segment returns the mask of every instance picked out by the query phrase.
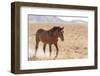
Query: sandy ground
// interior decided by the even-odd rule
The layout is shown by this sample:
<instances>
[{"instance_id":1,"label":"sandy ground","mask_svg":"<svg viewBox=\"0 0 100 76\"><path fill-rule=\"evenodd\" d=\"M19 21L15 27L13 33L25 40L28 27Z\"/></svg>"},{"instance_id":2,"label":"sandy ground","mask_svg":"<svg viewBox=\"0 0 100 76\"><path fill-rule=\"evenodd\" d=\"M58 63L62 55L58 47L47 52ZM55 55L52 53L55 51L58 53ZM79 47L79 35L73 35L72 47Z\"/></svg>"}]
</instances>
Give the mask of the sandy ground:
<instances>
[{"instance_id":1,"label":"sandy ground","mask_svg":"<svg viewBox=\"0 0 100 76\"><path fill-rule=\"evenodd\" d=\"M60 27L64 26L64 39L63 43L60 39L58 41L59 53L57 58L55 59L78 59L87 58L88 56L88 46L87 48L88 44L88 27L87 25L89 24L85 23L69 23L57 24L51 23L53 24L47 23L36 23L32 24L29 24L29 45L28 56L28 60L50 60L54 59L56 49L53 45L52 48L52 54L50 58L49 53L49 49L47 44L46 51L46 52L44 55L43 48L43 44L44 43L40 42L38 50L37 55L38 56L34 57L35 45L36 44L35 41L35 37L36 31L40 28L47 30L48 30L53 27L56 26L62 26Z\"/></svg>"}]
</instances>

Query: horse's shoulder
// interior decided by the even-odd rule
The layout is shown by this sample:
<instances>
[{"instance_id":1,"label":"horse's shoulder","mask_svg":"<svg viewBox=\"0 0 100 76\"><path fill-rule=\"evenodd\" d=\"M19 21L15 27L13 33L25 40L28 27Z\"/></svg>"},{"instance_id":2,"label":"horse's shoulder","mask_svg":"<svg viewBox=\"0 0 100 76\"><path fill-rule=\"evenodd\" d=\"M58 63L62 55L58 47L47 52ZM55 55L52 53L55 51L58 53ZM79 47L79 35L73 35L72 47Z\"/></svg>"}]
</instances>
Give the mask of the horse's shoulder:
<instances>
[{"instance_id":1,"label":"horse's shoulder","mask_svg":"<svg viewBox=\"0 0 100 76\"><path fill-rule=\"evenodd\" d=\"M48 30L48 35L52 37L53 36L53 32L50 30Z\"/></svg>"}]
</instances>

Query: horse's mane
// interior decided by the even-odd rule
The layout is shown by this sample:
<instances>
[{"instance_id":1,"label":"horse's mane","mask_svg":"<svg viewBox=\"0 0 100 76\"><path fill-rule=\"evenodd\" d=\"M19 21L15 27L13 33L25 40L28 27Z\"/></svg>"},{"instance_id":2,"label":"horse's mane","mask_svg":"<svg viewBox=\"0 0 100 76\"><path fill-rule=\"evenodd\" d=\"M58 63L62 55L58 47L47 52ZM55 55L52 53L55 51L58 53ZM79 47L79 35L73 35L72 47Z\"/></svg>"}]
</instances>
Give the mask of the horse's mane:
<instances>
[{"instance_id":1,"label":"horse's mane","mask_svg":"<svg viewBox=\"0 0 100 76\"><path fill-rule=\"evenodd\" d=\"M52 37L54 33L57 29L61 28L56 26L54 27L49 30L48 31L48 32Z\"/></svg>"},{"instance_id":2,"label":"horse's mane","mask_svg":"<svg viewBox=\"0 0 100 76\"><path fill-rule=\"evenodd\" d=\"M59 29L61 28L56 26L52 28L49 30L56 31L58 29Z\"/></svg>"}]
</instances>

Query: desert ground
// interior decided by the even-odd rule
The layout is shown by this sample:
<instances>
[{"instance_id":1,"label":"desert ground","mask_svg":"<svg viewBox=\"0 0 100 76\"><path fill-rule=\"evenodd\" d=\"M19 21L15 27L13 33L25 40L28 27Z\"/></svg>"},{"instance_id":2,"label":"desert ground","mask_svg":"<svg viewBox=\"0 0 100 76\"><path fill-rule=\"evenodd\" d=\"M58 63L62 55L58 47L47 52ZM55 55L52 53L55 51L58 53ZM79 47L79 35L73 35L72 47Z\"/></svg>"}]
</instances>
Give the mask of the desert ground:
<instances>
[{"instance_id":1,"label":"desert ground","mask_svg":"<svg viewBox=\"0 0 100 76\"><path fill-rule=\"evenodd\" d=\"M37 53L36 57L34 56L35 52L35 46L36 42L35 41L36 31L41 28L47 30L51 29L52 27L57 26L63 27L64 25L64 41L61 41L59 38L58 42L59 52L57 59L56 57L56 60L61 59L83 59L88 57L88 23L31 23L33 24L29 24L29 30L28 28L29 32L28 34L29 36L28 41L29 45L28 54L28 60L31 60L29 61L34 60L32 61L41 60L52 60L54 57L56 53L55 54L56 50L56 49L53 45L52 48L52 53L50 58L49 53L49 47L47 44L46 48L46 52L44 55L43 48L43 44L44 43L40 42L39 47L37 51Z\"/></svg>"}]
</instances>

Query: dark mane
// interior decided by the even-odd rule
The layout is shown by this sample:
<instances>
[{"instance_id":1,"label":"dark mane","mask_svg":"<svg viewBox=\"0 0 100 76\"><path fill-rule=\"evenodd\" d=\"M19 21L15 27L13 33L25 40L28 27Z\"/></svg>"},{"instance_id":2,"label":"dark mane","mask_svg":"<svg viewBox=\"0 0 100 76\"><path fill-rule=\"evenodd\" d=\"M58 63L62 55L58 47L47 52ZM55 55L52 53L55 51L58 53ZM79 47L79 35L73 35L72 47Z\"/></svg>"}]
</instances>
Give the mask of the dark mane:
<instances>
[{"instance_id":1,"label":"dark mane","mask_svg":"<svg viewBox=\"0 0 100 76\"><path fill-rule=\"evenodd\" d=\"M54 27L49 30L48 29L48 33L51 35L49 36L53 36L53 33L57 30L61 28L56 26Z\"/></svg>"},{"instance_id":2,"label":"dark mane","mask_svg":"<svg viewBox=\"0 0 100 76\"><path fill-rule=\"evenodd\" d=\"M56 26L51 29L54 30L54 31L60 29L60 27Z\"/></svg>"}]
</instances>

